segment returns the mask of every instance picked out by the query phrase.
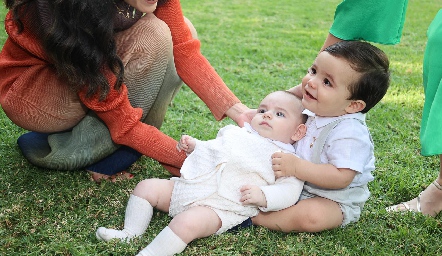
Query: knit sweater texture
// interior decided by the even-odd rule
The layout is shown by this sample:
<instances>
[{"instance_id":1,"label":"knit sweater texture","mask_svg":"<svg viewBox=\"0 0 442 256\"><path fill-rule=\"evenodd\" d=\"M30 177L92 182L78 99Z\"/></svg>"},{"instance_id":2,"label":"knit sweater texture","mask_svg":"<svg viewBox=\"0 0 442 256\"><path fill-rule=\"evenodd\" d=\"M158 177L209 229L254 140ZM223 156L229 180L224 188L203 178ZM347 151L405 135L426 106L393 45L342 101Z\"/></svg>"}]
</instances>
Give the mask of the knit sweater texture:
<instances>
[{"instance_id":1,"label":"knit sweater texture","mask_svg":"<svg viewBox=\"0 0 442 256\"><path fill-rule=\"evenodd\" d=\"M189 29L185 23L179 0L171 0L166 4L157 8L155 15L167 24L171 32L173 43L173 49L176 69L179 76L207 105L217 120L222 119L229 108L239 101L224 83L214 69L200 51L200 42L192 37ZM185 154L175 151L176 141L154 127L141 122L142 111L132 107L128 99L127 87L123 85L120 90L111 89L107 97L100 102L98 95L88 98L83 90L78 95L82 103L89 109L95 112L101 120L105 122L115 143L129 146L141 153L171 166L180 167L185 158ZM26 26L26 17L22 17L25 24L25 30L18 34L17 25L13 22L11 12L5 18L5 29L9 35L0 54L0 104L13 102L16 94L10 88L26 88L29 83L40 83L42 91L35 90L24 96L29 97L44 97L48 90L44 88L45 82L45 76L52 77L54 70L51 62L36 36ZM19 105L15 105L11 108L4 109L6 114L11 118L15 111L23 111ZM107 69L105 73L110 85L114 84L116 80L115 75ZM29 113L29 122L33 121L32 117L39 113Z\"/></svg>"},{"instance_id":2,"label":"knit sweater texture","mask_svg":"<svg viewBox=\"0 0 442 256\"><path fill-rule=\"evenodd\" d=\"M266 199L267 207L259 207L263 211L277 211L294 205L300 196L304 182L294 177L283 177L276 180L272 168L271 157L273 153L281 151L294 154L294 149L292 145L265 138L256 133L247 123L244 127L229 125L219 130L216 140L198 141L193 152L188 156L183 165L180 178L172 178L175 182L168 215L175 216L193 206L207 206L214 210L222 220L222 227L216 232L219 234L240 223L249 217L256 216L259 212L258 207L251 205L243 205L240 201L241 196L240 189L243 185L255 185L260 187Z\"/></svg>"}]
</instances>

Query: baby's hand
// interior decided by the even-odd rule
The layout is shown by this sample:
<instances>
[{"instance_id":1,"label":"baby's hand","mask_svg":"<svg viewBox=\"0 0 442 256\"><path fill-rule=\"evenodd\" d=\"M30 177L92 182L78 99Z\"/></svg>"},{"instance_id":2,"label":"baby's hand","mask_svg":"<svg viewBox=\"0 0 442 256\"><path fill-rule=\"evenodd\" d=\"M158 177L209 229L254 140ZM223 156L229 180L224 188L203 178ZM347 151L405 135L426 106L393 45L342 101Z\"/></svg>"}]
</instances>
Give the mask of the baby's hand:
<instances>
[{"instance_id":1,"label":"baby's hand","mask_svg":"<svg viewBox=\"0 0 442 256\"><path fill-rule=\"evenodd\" d=\"M176 147L179 152L183 151L188 154L192 153L195 147L196 141L195 143L195 139L188 135L182 135L182 136Z\"/></svg>"},{"instance_id":2,"label":"baby's hand","mask_svg":"<svg viewBox=\"0 0 442 256\"><path fill-rule=\"evenodd\" d=\"M272 168L274 172L276 178L278 178L288 176L295 176L296 178L296 170L297 162L299 158L296 156L292 154L280 152L275 152L272 156Z\"/></svg>"},{"instance_id":3,"label":"baby's hand","mask_svg":"<svg viewBox=\"0 0 442 256\"><path fill-rule=\"evenodd\" d=\"M244 205L254 205L260 207L267 207L267 202L264 194L260 188L258 186L254 185L245 185L240 188L241 195L240 202Z\"/></svg>"}]
</instances>

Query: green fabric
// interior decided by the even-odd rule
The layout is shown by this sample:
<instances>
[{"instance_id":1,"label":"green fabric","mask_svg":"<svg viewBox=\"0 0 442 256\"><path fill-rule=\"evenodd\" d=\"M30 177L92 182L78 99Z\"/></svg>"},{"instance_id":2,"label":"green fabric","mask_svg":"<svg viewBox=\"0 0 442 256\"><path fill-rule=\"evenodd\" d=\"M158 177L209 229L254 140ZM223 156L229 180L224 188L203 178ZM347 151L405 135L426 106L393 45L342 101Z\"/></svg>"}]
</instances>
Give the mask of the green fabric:
<instances>
[{"instance_id":1,"label":"green fabric","mask_svg":"<svg viewBox=\"0 0 442 256\"><path fill-rule=\"evenodd\" d=\"M48 136L47 144L38 144L38 149L29 145L22 149L23 155L34 165L50 169L61 170L74 170L91 164L110 154L119 147L110 140L110 135L106 126L93 112L89 112L71 131L52 134Z\"/></svg>"},{"instance_id":2,"label":"green fabric","mask_svg":"<svg viewBox=\"0 0 442 256\"><path fill-rule=\"evenodd\" d=\"M34 165L50 169L61 170L74 170L86 167L100 160L114 152L120 146L112 142L110 134L106 126L93 112L89 112L71 131L52 134L48 136L48 145L37 150L33 151L27 151L25 157ZM164 80L171 83L161 84L152 88L148 87L156 92L148 98L142 112L147 114L143 122L157 127L161 127L167 107L176 93L182 83L177 75L172 61L169 66L168 73ZM132 92L136 96L146 95L141 92ZM131 102L132 105L139 107Z\"/></svg>"},{"instance_id":3,"label":"green fabric","mask_svg":"<svg viewBox=\"0 0 442 256\"><path fill-rule=\"evenodd\" d=\"M112 142L110 134L106 126L93 112L89 112L71 131L52 134L48 136L48 145L35 150L26 152L25 156L32 164L45 168L59 170L74 170L83 168L100 160L114 152L120 146ZM163 121L167 107L176 93L182 83L177 75L173 64L171 64L164 80L170 83L161 84L155 88L148 87L153 90L161 88L156 94L150 96L151 100L144 102L149 106L144 106L143 113L147 113L144 122L159 128ZM141 92L137 93L131 95L146 95Z\"/></svg>"},{"instance_id":4,"label":"green fabric","mask_svg":"<svg viewBox=\"0 0 442 256\"><path fill-rule=\"evenodd\" d=\"M421 146L421 154L425 156L436 155L442 154L442 9L439 11L429 27L427 33L428 40L424 55L423 70L423 81L425 97L420 134Z\"/></svg>"},{"instance_id":5,"label":"green fabric","mask_svg":"<svg viewBox=\"0 0 442 256\"><path fill-rule=\"evenodd\" d=\"M383 44L397 44L400 40L404 23L408 0L344 0L336 9L334 21L330 31L335 37L345 40L361 40Z\"/></svg>"}]
</instances>

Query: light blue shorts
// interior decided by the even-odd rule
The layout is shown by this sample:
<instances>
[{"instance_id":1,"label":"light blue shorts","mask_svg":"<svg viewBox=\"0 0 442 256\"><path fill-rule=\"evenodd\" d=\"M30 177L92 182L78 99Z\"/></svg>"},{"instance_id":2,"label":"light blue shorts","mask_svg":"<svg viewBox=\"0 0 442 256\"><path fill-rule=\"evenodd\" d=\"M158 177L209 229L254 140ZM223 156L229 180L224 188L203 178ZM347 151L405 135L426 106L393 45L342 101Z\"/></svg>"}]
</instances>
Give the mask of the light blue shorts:
<instances>
[{"instance_id":1,"label":"light blue shorts","mask_svg":"<svg viewBox=\"0 0 442 256\"><path fill-rule=\"evenodd\" d=\"M342 227L352 222L355 222L359 220L363 207L365 203L368 199L370 195L370 191L366 185L354 187L349 187L342 189L337 190L327 189L320 188L314 185L309 183L305 183L304 187L299 200L302 200L319 196L336 202L338 203L340 207L344 217L341 226Z\"/></svg>"}]
</instances>

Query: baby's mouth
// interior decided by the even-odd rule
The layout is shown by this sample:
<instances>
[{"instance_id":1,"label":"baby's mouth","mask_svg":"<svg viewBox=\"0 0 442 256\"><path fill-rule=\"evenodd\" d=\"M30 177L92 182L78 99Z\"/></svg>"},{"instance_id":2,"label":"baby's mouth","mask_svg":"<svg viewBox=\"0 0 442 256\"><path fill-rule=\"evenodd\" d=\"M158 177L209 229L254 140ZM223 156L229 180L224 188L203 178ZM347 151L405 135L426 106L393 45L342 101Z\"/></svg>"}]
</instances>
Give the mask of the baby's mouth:
<instances>
[{"instance_id":1,"label":"baby's mouth","mask_svg":"<svg viewBox=\"0 0 442 256\"><path fill-rule=\"evenodd\" d=\"M270 127L270 125L266 122L261 122L260 125L262 125Z\"/></svg>"},{"instance_id":2,"label":"baby's mouth","mask_svg":"<svg viewBox=\"0 0 442 256\"><path fill-rule=\"evenodd\" d=\"M305 91L305 96L309 97L308 98L316 100L316 98L311 95L308 91Z\"/></svg>"}]
</instances>

